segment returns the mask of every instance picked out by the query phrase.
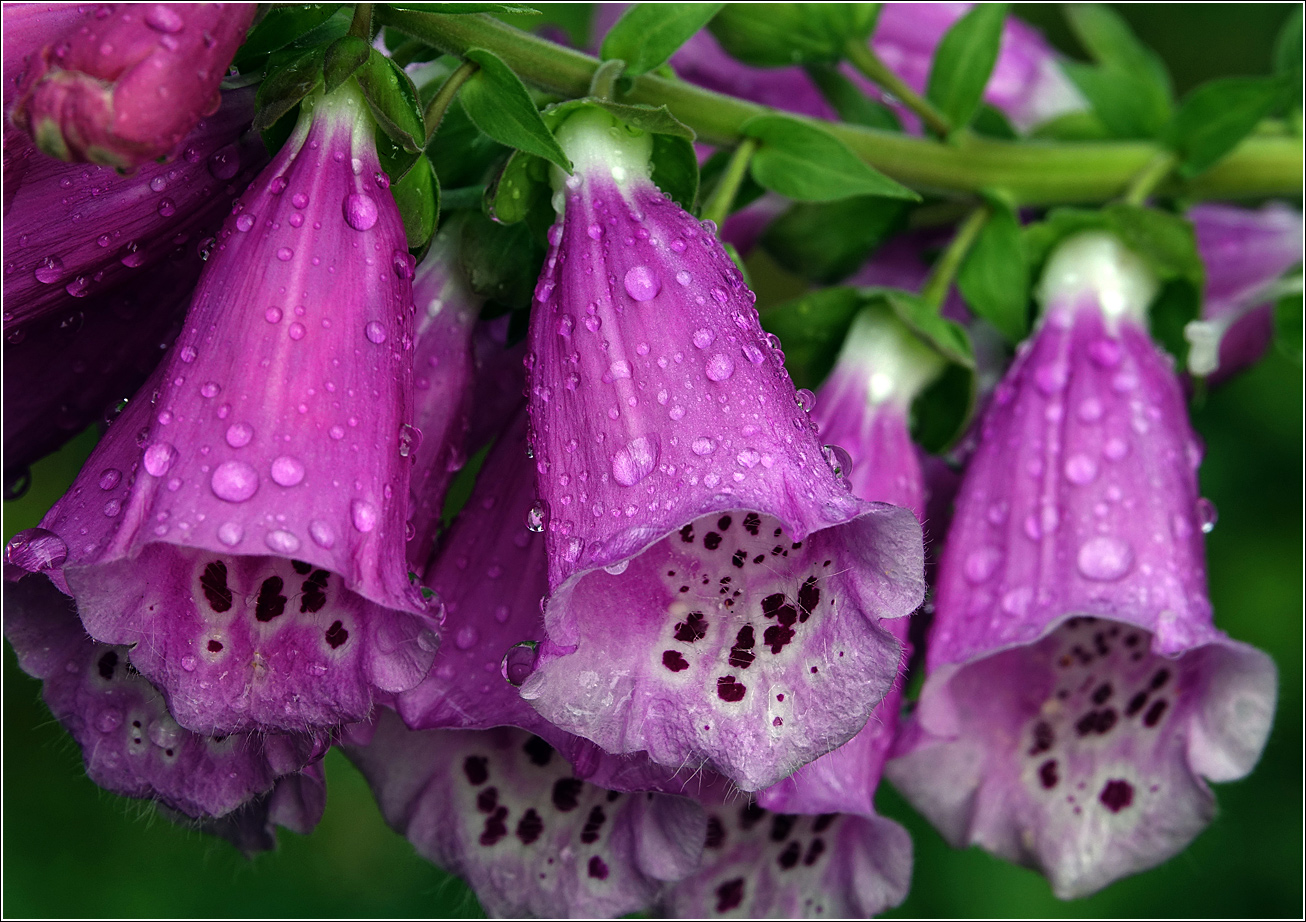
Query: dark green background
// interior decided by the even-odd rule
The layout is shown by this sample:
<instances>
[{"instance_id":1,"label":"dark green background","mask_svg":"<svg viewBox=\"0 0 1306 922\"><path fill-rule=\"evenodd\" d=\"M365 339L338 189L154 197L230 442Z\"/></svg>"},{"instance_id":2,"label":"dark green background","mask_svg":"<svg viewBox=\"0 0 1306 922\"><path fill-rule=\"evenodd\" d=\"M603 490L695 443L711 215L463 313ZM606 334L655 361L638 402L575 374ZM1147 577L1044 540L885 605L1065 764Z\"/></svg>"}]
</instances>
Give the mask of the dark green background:
<instances>
[{"instance_id":1,"label":"dark green background","mask_svg":"<svg viewBox=\"0 0 1306 922\"><path fill-rule=\"evenodd\" d=\"M1250 779L1218 787L1220 815L1187 851L1159 869L1122 881L1089 899L1064 904L1053 898L1042 878L973 850L953 852L886 786L879 800L883 811L912 830L917 856L912 895L893 916L1300 916L1302 902L1302 368L1274 352L1255 369L1217 390L1194 413L1194 425L1207 443L1201 488L1220 510L1219 524L1208 539L1211 590L1219 625L1235 637L1269 651L1280 667L1280 699L1275 728L1265 755ZM22 674L8 645L4 646L3 909L6 916L476 916L480 910L464 886L416 857L407 843L384 826L359 775L335 752L328 757L329 799L325 820L311 838L282 833L280 850L247 862L228 846L166 822L148 806L101 792L84 777L77 748L39 702L39 685ZM1216 4L1203 6L1145 5L1123 9L1143 37L1165 56L1180 92L1211 75L1266 72L1271 42L1289 6ZM27 497L4 505L4 538L34 524L75 475L95 439L91 432L33 469L34 485ZM1018 8L1069 52L1076 50L1053 7L1038 5ZM553 17L565 21L568 10L550 10Z\"/></svg>"}]
</instances>

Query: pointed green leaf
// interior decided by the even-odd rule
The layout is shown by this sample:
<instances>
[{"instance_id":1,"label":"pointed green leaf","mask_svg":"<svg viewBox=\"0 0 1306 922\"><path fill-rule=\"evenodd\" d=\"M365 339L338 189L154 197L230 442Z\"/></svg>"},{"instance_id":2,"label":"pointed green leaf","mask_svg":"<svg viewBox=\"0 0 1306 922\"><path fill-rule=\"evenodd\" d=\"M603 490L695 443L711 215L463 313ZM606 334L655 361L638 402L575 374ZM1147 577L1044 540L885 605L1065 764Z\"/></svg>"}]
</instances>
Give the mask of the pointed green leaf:
<instances>
[{"instance_id":1,"label":"pointed green leaf","mask_svg":"<svg viewBox=\"0 0 1306 922\"><path fill-rule=\"evenodd\" d=\"M416 155L425 143L425 132L421 107L411 78L388 57L373 49L369 54L367 61L358 69L355 75L373 116L382 130L397 146L410 155Z\"/></svg>"},{"instance_id":2,"label":"pointed green leaf","mask_svg":"<svg viewBox=\"0 0 1306 922\"><path fill-rule=\"evenodd\" d=\"M255 131L266 131L311 93L321 83L325 49L318 47L301 53L285 64L273 70L260 85L256 95L256 114L252 124Z\"/></svg>"},{"instance_id":3,"label":"pointed green leaf","mask_svg":"<svg viewBox=\"0 0 1306 922\"><path fill-rule=\"evenodd\" d=\"M548 166L546 160L516 149L509 157L495 180L486 190L485 202L487 213L496 221L503 224L513 224L525 219L539 198L549 198Z\"/></svg>"},{"instance_id":4,"label":"pointed green leaf","mask_svg":"<svg viewBox=\"0 0 1306 922\"><path fill-rule=\"evenodd\" d=\"M835 67L823 64L813 64L806 67L808 74L842 121L887 131L901 131L901 123L892 110L867 96L865 92Z\"/></svg>"},{"instance_id":5,"label":"pointed green leaf","mask_svg":"<svg viewBox=\"0 0 1306 922\"><path fill-rule=\"evenodd\" d=\"M1161 133L1169 116L1169 104L1160 98L1134 75L1121 70L1084 64L1077 62L1063 62L1062 69L1088 100L1096 116L1114 138L1155 138Z\"/></svg>"},{"instance_id":6,"label":"pointed green leaf","mask_svg":"<svg viewBox=\"0 0 1306 922\"><path fill-rule=\"evenodd\" d=\"M762 186L799 201L831 201L857 195L872 195L913 200L921 199L916 193L868 166L838 139L821 129L793 118L777 115L763 115L749 120L742 128L742 134L762 142L750 162L750 174Z\"/></svg>"},{"instance_id":7,"label":"pointed green leaf","mask_svg":"<svg viewBox=\"0 0 1306 922\"><path fill-rule=\"evenodd\" d=\"M1276 302L1274 308L1274 319L1275 339L1277 348L1300 365L1303 361L1303 296L1300 291L1284 295Z\"/></svg>"},{"instance_id":8,"label":"pointed green leaf","mask_svg":"<svg viewBox=\"0 0 1306 922\"><path fill-rule=\"evenodd\" d=\"M328 93L339 87L367 61L372 49L367 42L356 36L346 35L329 46L325 55L324 69L325 89Z\"/></svg>"},{"instance_id":9,"label":"pointed green leaf","mask_svg":"<svg viewBox=\"0 0 1306 922\"><path fill-rule=\"evenodd\" d=\"M466 59L477 64L479 68L459 90L459 100L470 119L488 136L505 145L543 157L565 170L571 171L571 164L544 122L528 91L514 72L498 57L486 49L472 48L464 55Z\"/></svg>"},{"instance_id":10,"label":"pointed green leaf","mask_svg":"<svg viewBox=\"0 0 1306 922\"><path fill-rule=\"evenodd\" d=\"M993 325L1012 343L1020 342L1028 334L1030 274L1019 222L1013 210L1002 203L994 202L990 204L991 213L962 264L957 277L957 285L964 299L975 313Z\"/></svg>"},{"instance_id":11,"label":"pointed green leaf","mask_svg":"<svg viewBox=\"0 0 1306 922\"><path fill-rule=\"evenodd\" d=\"M1282 82L1276 78L1231 77L1211 81L1198 87L1187 96L1176 113L1167 131L1167 142L1182 158L1178 170L1183 177L1190 178L1206 170L1231 150L1255 129L1260 120L1270 113L1282 93Z\"/></svg>"},{"instance_id":12,"label":"pointed green leaf","mask_svg":"<svg viewBox=\"0 0 1306 922\"><path fill-rule=\"evenodd\" d=\"M296 41L331 18L344 5L339 3L322 3L318 4L288 4L266 7L266 12L248 34L233 62L242 73L257 63L256 59L285 47Z\"/></svg>"},{"instance_id":13,"label":"pointed green leaf","mask_svg":"<svg viewBox=\"0 0 1306 922\"><path fill-rule=\"evenodd\" d=\"M658 133L653 136L652 168L651 177L655 185L691 214L695 213L699 181L698 161L691 141L680 136Z\"/></svg>"},{"instance_id":14,"label":"pointed green leaf","mask_svg":"<svg viewBox=\"0 0 1306 922\"><path fill-rule=\"evenodd\" d=\"M949 119L955 127L962 127L970 123L997 60L1007 5L1002 3L978 5L954 23L940 41L931 68L926 95Z\"/></svg>"},{"instance_id":15,"label":"pointed green leaf","mask_svg":"<svg viewBox=\"0 0 1306 922\"><path fill-rule=\"evenodd\" d=\"M664 62L721 9L724 3L639 3L627 10L608 33L602 44L601 57L605 60L620 59L626 62L625 74L633 77L650 71Z\"/></svg>"}]
</instances>

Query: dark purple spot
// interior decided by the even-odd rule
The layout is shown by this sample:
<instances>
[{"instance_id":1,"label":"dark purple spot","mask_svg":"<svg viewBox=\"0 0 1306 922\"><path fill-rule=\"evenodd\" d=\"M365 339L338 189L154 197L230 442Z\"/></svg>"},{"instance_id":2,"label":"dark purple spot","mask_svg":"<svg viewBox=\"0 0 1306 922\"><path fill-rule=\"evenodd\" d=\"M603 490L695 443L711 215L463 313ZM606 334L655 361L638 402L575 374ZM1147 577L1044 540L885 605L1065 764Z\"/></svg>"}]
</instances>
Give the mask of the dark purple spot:
<instances>
[{"instance_id":1,"label":"dark purple spot","mask_svg":"<svg viewBox=\"0 0 1306 922\"><path fill-rule=\"evenodd\" d=\"M781 624L768 627L765 631L763 637L764 644L768 645L772 654L778 654L794 638L794 631L788 625Z\"/></svg>"},{"instance_id":2,"label":"dark purple spot","mask_svg":"<svg viewBox=\"0 0 1306 922\"><path fill-rule=\"evenodd\" d=\"M719 698L727 702L738 702L744 698L746 691L746 686L736 681L734 676L718 677L717 692Z\"/></svg>"},{"instance_id":3,"label":"dark purple spot","mask_svg":"<svg viewBox=\"0 0 1306 922\"><path fill-rule=\"evenodd\" d=\"M810 667L810 673L812 674L816 674L819 672L819 668L815 666L811 666L813 667Z\"/></svg>"},{"instance_id":4,"label":"dark purple spot","mask_svg":"<svg viewBox=\"0 0 1306 922\"><path fill-rule=\"evenodd\" d=\"M484 789L478 794L477 801L477 807L480 812L487 814L493 813L498 806L498 793L496 787L491 786Z\"/></svg>"},{"instance_id":5,"label":"dark purple spot","mask_svg":"<svg viewBox=\"0 0 1306 922\"><path fill-rule=\"evenodd\" d=\"M774 814L770 834L771 840L775 842L782 842L787 839L795 824L797 817L793 815L781 814Z\"/></svg>"},{"instance_id":6,"label":"dark purple spot","mask_svg":"<svg viewBox=\"0 0 1306 922\"><path fill-rule=\"evenodd\" d=\"M724 532L729 528L732 522L732 518L728 515L724 515L718 520L717 527L719 531Z\"/></svg>"},{"instance_id":7,"label":"dark purple spot","mask_svg":"<svg viewBox=\"0 0 1306 922\"><path fill-rule=\"evenodd\" d=\"M1145 691L1140 691L1133 696L1128 703L1125 713L1127 717L1132 717L1141 711L1146 704L1148 699L1148 693Z\"/></svg>"},{"instance_id":8,"label":"dark purple spot","mask_svg":"<svg viewBox=\"0 0 1306 922\"><path fill-rule=\"evenodd\" d=\"M688 543L692 543L694 539L693 523L684 526L679 533L683 542Z\"/></svg>"},{"instance_id":9,"label":"dark purple spot","mask_svg":"<svg viewBox=\"0 0 1306 922\"><path fill-rule=\"evenodd\" d=\"M233 603L233 595L228 585L228 571L224 562L220 560L208 563L200 579L200 584L205 596L214 612L224 612L229 610Z\"/></svg>"},{"instance_id":10,"label":"dark purple spot","mask_svg":"<svg viewBox=\"0 0 1306 922\"><path fill-rule=\"evenodd\" d=\"M505 822L508 812L507 807L498 807L492 815L486 818L484 829L479 839L480 845L489 847L494 845L507 835L508 830Z\"/></svg>"},{"instance_id":11,"label":"dark purple spot","mask_svg":"<svg viewBox=\"0 0 1306 922\"><path fill-rule=\"evenodd\" d=\"M1040 721L1034 725L1033 734L1033 744L1028 753L1032 756L1041 754L1051 749L1055 741L1055 734L1051 725L1044 721Z\"/></svg>"},{"instance_id":12,"label":"dark purple spot","mask_svg":"<svg viewBox=\"0 0 1306 922\"><path fill-rule=\"evenodd\" d=\"M1053 759L1048 759L1039 767L1039 777L1042 784L1045 789L1051 789L1055 787L1059 780L1057 768L1057 760Z\"/></svg>"},{"instance_id":13,"label":"dark purple spot","mask_svg":"<svg viewBox=\"0 0 1306 922\"><path fill-rule=\"evenodd\" d=\"M609 869L607 865L599 856L596 855L591 857L588 863L588 875L592 878L603 880L607 878L609 873Z\"/></svg>"},{"instance_id":14,"label":"dark purple spot","mask_svg":"<svg viewBox=\"0 0 1306 922\"><path fill-rule=\"evenodd\" d=\"M552 792L552 804L561 812L568 812L578 807L578 799L583 787L583 782L579 779L569 777L560 779L555 783Z\"/></svg>"},{"instance_id":15,"label":"dark purple spot","mask_svg":"<svg viewBox=\"0 0 1306 922\"><path fill-rule=\"evenodd\" d=\"M743 830L748 831L766 815L766 811L751 801L741 809L739 817L740 826Z\"/></svg>"},{"instance_id":16,"label":"dark purple spot","mask_svg":"<svg viewBox=\"0 0 1306 922\"><path fill-rule=\"evenodd\" d=\"M529 808L522 817L517 826L516 835L523 844L529 845L536 841L543 832L544 826L541 818L534 808Z\"/></svg>"},{"instance_id":17,"label":"dark purple spot","mask_svg":"<svg viewBox=\"0 0 1306 922\"><path fill-rule=\"evenodd\" d=\"M809 577L798 590L798 603L801 613L799 620L805 622L815 610L820 600L820 593L815 577Z\"/></svg>"},{"instance_id":18,"label":"dark purple spot","mask_svg":"<svg viewBox=\"0 0 1306 922\"><path fill-rule=\"evenodd\" d=\"M766 558L765 554L760 554L753 558L753 564L761 564Z\"/></svg>"},{"instance_id":19,"label":"dark purple spot","mask_svg":"<svg viewBox=\"0 0 1306 922\"><path fill-rule=\"evenodd\" d=\"M773 727L779 727L783 726L783 719L777 715L772 722Z\"/></svg>"},{"instance_id":20,"label":"dark purple spot","mask_svg":"<svg viewBox=\"0 0 1306 922\"><path fill-rule=\"evenodd\" d=\"M348 639L349 633L343 626L342 621L336 620L331 625L325 633L325 638L328 643L333 649L337 649L345 643Z\"/></svg>"},{"instance_id":21,"label":"dark purple spot","mask_svg":"<svg viewBox=\"0 0 1306 922\"><path fill-rule=\"evenodd\" d=\"M1097 654L1104 657L1108 655L1109 649L1104 632L1098 632L1094 634L1094 643Z\"/></svg>"},{"instance_id":22,"label":"dark purple spot","mask_svg":"<svg viewBox=\"0 0 1306 922\"><path fill-rule=\"evenodd\" d=\"M780 545L776 545L770 552L772 556L780 555L780 554L784 553L784 548Z\"/></svg>"},{"instance_id":23,"label":"dark purple spot","mask_svg":"<svg viewBox=\"0 0 1306 922\"><path fill-rule=\"evenodd\" d=\"M280 577L274 576L263 580L257 597L255 614L258 621L267 622L283 614L287 601L287 597L281 594L284 584Z\"/></svg>"},{"instance_id":24,"label":"dark purple spot","mask_svg":"<svg viewBox=\"0 0 1306 922\"><path fill-rule=\"evenodd\" d=\"M1092 694L1091 699L1094 704L1101 705L1105 703L1111 696L1113 692L1112 686L1108 683L1103 683L1096 688Z\"/></svg>"},{"instance_id":25,"label":"dark purple spot","mask_svg":"<svg viewBox=\"0 0 1306 922\"><path fill-rule=\"evenodd\" d=\"M602 827L606 820L606 814L601 806L595 805L590 812L583 827L580 837L581 841L586 844L592 844L598 840Z\"/></svg>"},{"instance_id":26,"label":"dark purple spot","mask_svg":"<svg viewBox=\"0 0 1306 922\"><path fill-rule=\"evenodd\" d=\"M707 832L705 842L705 848L710 848L715 849L723 846L726 834L724 825L718 817L714 816L709 816L707 824Z\"/></svg>"},{"instance_id":27,"label":"dark purple spot","mask_svg":"<svg viewBox=\"0 0 1306 922\"><path fill-rule=\"evenodd\" d=\"M787 602L776 611L776 618L779 624L786 627L791 627L798 622L798 614L797 609Z\"/></svg>"},{"instance_id":28,"label":"dark purple spot","mask_svg":"<svg viewBox=\"0 0 1306 922\"><path fill-rule=\"evenodd\" d=\"M840 815L836 813L828 813L817 816L813 824L813 831L817 833L823 832L829 828Z\"/></svg>"},{"instance_id":29,"label":"dark purple spot","mask_svg":"<svg viewBox=\"0 0 1306 922\"><path fill-rule=\"evenodd\" d=\"M210 640L207 644L207 648L209 652L216 653L221 652L224 647L222 643L216 640Z\"/></svg>"},{"instance_id":30,"label":"dark purple spot","mask_svg":"<svg viewBox=\"0 0 1306 922\"><path fill-rule=\"evenodd\" d=\"M807 853L803 859L803 865L809 867L815 864L825 850L823 839L818 837L813 839L810 844Z\"/></svg>"},{"instance_id":31,"label":"dark purple spot","mask_svg":"<svg viewBox=\"0 0 1306 922\"><path fill-rule=\"evenodd\" d=\"M1077 734L1082 737L1093 733L1104 734L1110 731L1117 721L1117 713L1112 707L1101 710L1095 710L1085 713L1075 724Z\"/></svg>"},{"instance_id":32,"label":"dark purple spot","mask_svg":"<svg viewBox=\"0 0 1306 922\"><path fill-rule=\"evenodd\" d=\"M732 556L732 564L741 569L744 565L747 557L746 550L740 549L735 552Z\"/></svg>"},{"instance_id":33,"label":"dark purple spot","mask_svg":"<svg viewBox=\"0 0 1306 922\"><path fill-rule=\"evenodd\" d=\"M672 650L666 650L663 655L662 662L665 668L673 672L679 672L689 668L689 664L679 652Z\"/></svg>"},{"instance_id":34,"label":"dark purple spot","mask_svg":"<svg viewBox=\"0 0 1306 922\"><path fill-rule=\"evenodd\" d=\"M1113 779L1107 782L1099 796L1100 802L1113 813L1117 813L1131 804L1134 792L1132 785L1125 780Z\"/></svg>"},{"instance_id":35,"label":"dark purple spot","mask_svg":"<svg viewBox=\"0 0 1306 922\"><path fill-rule=\"evenodd\" d=\"M474 787L483 784L488 778L488 759L483 756L468 756L464 762L463 769L468 780Z\"/></svg>"},{"instance_id":36,"label":"dark purple spot","mask_svg":"<svg viewBox=\"0 0 1306 922\"><path fill-rule=\"evenodd\" d=\"M775 593L764 598L761 603L762 611L767 618L774 618L784 604L786 599L784 595L780 593Z\"/></svg>"},{"instance_id":37,"label":"dark purple spot","mask_svg":"<svg viewBox=\"0 0 1306 922\"><path fill-rule=\"evenodd\" d=\"M547 766L552 758L554 751L553 747L538 736L531 736L523 746L523 750L534 765L541 767Z\"/></svg>"},{"instance_id":38,"label":"dark purple spot","mask_svg":"<svg viewBox=\"0 0 1306 922\"><path fill-rule=\"evenodd\" d=\"M611 803L617 801L621 796L621 792L615 791L608 791L605 798L607 802Z\"/></svg>"},{"instance_id":39,"label":"dark purple spot","mask_svg":"<svg viewBox=\"0 0 1306 922\"><path fill-rule=\"evenodd\" d=\"M1143 717L1144 724L1148 727L1154 727L1159 723L1165 712L1168 706L1168 702L1164 698L1154 702Z\"/></svg>"},{"instance_id":40,"label":"dark purple spot","mask_svg":"<svg viewBox=\"0 0 1306 922\"><path fill-rule=\"evenodd\" d=\"M1162 668L1155 673L1150 682L1150 686L1151 690L1157 690L1164 686L1170 678L1170 673L1168 669Z\"/></svg>"},{"instance_id":41,"label":"dark purple spot","mask_svg":"<svg viewBox=\"0 0 1306 922\"><path fill-rule=\"evenodd\" d=\"M303 561L297 560L292 560L291 563L295 572L301 575L307 575L312 569L312 565Z\"/></svg>"},{"instance_id":42,"label":"dark purple spot","mask_svg":"<svg viewBox=\"0 0 1306 922\"><path fill-rule=\"evenodd\" d=\"M1128 634L1124 641L1125 645L1132 648L1138 645L1140 638L1138 634Z\"/></svg>"},{"instance_id":43,"label":"dark purple spot","mask_svg":"<svg viewBox=\"0 0 1306 922\"><path fill-rule=\"evenodd\" d=\"M791 549L795 550L800 549L803 545L803 541L799 541L791 544Z\"/></svg>"},{"instance_id":44,"label":"dark purple spot","mask_svg":"<svg viewBox=\"0 0 1306 922\"><path fill-rule=\"evenodd\" d=\"M705 637L707 632L707 622L702 612L695 611L689 614L685 621L676 623L674 631L675 639L682 642L693 643Z\"/></svg>"},{"instance_id":45,"label":"dark purple spot","mask_svg":"<svg viewBox=\"0 0 1306 922\"><path fill-rule=\"evenodd\" d=\"M755 654L751 651L755 644L754 630L751 625L746 625L739 630L736 640L729 653L729 664L737 668L748 669L755 659Z\"/></svg>"},{"instance_id":46,"label":"dark purple spot","mask_svg":"<svg viewBox=\"0 0 1306 922\"><path fill-rule=\"evenodd\" d=\"M801 846L796 842L790 842L777 858L777 862L781 868L785 870L792 869L799 862L801 855Z\"/></svg>"},{"instance_id":47,"label":"dark purple spot","mask_svg":"<svg viewBox=\"0 0 1306 922\"><path fill-rule=\"evenodd\" d=\"M1096 726L1096 730L1099 734L1104 735L1112 729L1118 720L1118 716L1115 708L1107 708L1098 712Z\"/></svg>"},{"instance_id":48,"label":"dark purple spot","mask_svg":"<svg viewBox=\"0 0 1306 922\"><path fill-rule=\"evenodd\" d=\"M779 538L782 534L782 528L778 527L773 531L773 537Z\"/></svg>"},{"instance_id":49,"label":"dark purple spot","mask_svg":"<svg viewBox=\"0 0 1306 922\"><path fill-rule=\"evenodd\" d=\"M300 608L301 613L315 613L321 610L326 604L325 588L330 575L327 570L318 569L301 585L302 594Z\"/></svg>"},{"instance_id":50,"label":"dark purple spot","mask_svg":"<svg viewBox=\"0 0 1306 922\"><path fill-rule=\"evenodd\" d=\"M757 513L749 512L745 517L742 523L742 527L754 536L759 535L761 520Z\"/></svg>"},{"instance_id":51,"label":"dark purple spot","mask_svg":"<svg viewBox=\"0 0 1306 922\"><path fill-rule=\"evenodd\" d=\"M113 677L118 661L118 655L116 651L110 650L101 656L98 662L98 672L102 679L109 680Z\"/></svg>"},{"instance_id":52,"label":"dark purple spot","mask_svg":"<svg viewBox=\"0 0 1306 922\"><path fill-rule=\"evenodd\" d=\"M709 550L717 550L722 542L722 536L715 532L708 532L703 541L703 546Z\"/></svg>"},{"instance_id":53,"label":"dark purple spot","mask_svg":"<svg viewBox=\"0 0 1306 922\"><path fill-rule=\"evenodd\" d=\"M717 902L715 911L719 913L732 910L741 905L744 895L744 878L735 878L720 885L716 890Z\"/></svg>"}]
</instances>

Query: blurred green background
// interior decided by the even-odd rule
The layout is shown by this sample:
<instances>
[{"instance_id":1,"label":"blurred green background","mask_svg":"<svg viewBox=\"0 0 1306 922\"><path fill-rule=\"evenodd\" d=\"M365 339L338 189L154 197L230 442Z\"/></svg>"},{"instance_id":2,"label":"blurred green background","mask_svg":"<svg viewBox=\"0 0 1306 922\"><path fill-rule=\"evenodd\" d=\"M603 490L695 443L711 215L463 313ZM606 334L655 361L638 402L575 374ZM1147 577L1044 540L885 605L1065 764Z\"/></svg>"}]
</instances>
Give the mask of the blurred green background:
<instances>
[{"instance_id":1,"label":"blurred green background","mask_svg":"<svg viewBox=\"0 0 1306 922\"><path fill-rule=\"evenodd\" d=\"M1219 523L1208 539L1211 590L1219 625L1231 635L1268 651L1280 666L1280 699L1275 728L1264 756L1251 778L1217 788L1220 815L1187 851L1160 868L1120 882L1089 899L1066 903L1054 899L1042 878L973 850L953 852L887 785L879 797L882 811L908 826L916 845L913 893L893 916L1063 917L1300 916L1302 912L1302 367L1274 351L1254 369L1211 393L1194 411L1193 422L1208 447L1201 475L1203 492L1219 508ZM247 861L225 844L170 824L146 805L103 793L84 777L77 748L39 701L39 684L22 674L6 643L3 670L3 912L9 916L479 916L479 906L462 884L416 857L408 843L385 827L359 774L336 752L328 757L329 800L324 821L311 838L282 832L279 851ZM1213 75L1267 73L1272 39L1293 5L1214 4L1197 6L1152 4L1121 7L1121 11L1169 64L1179 93ZM4 539L33 524L71 482L96 437L92 431L34 468L31 493L4 506ZM1016 8L1069 54L1079 53L1053 5L1035 4ZM549 18L571 27L584 22L583 4L549 7Z\"/></svg>"}]
</instances>

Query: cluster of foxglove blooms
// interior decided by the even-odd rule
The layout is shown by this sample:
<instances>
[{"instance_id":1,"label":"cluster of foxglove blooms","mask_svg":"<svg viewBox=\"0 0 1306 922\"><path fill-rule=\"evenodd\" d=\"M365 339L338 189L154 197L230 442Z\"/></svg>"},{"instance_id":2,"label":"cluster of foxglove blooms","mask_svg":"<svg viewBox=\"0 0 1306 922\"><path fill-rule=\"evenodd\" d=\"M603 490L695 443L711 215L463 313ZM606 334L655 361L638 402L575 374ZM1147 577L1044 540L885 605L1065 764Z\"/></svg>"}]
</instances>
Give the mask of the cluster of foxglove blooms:
<instances>
[{"instance_id":1,"label":"cluster of foxglove blooms","mask_svg":"<svg viewBox=\"0 0 1306 922\"><path fill-rule=\"evenodd\" d=\"M947 373L949 357L889 296L860 304L820 391L798 389L740 271L715 234L654 184L656 139L600 104L559 109L548 246L528 310L507 319L470 253L482 216L454 212L417 251L376 127L394 122L365 76L310 81L271 152L254 136L255 90L219 84L254 18L252 5L5 8L5 465L7 490L21 488L27 466L93 422L105 432L67 495L5 548L5 633L102 788L158 804L250 853L275 845L274 826L310 833L325 808L324 752L338 744L369 780L384 817L427 858L466 880L497 915L617 915L657 907L674 916L874 915L903 901L911 882L909 834L874 808L882 773L948 838L1042 870L1059 896L1080 896L1176 854L1211 820L1214 801L1206 784L1249 773L1268 736L1277 688L1273 662L1215 629L1206 593L1198 444L1188 425L1182 379L1146 330L1157 275L1109 232L1066 237L1043 267L1037 324L1010 364L995 346L979 421L951 461L966 465L953 505L956 474L912 443L914 407ZM1301 217L1281 205L1250 211L1206 204L1190 211L1208 276L1202 317L1187 326L1192 372L1230 374L1265 349L1265 304L1300 253ZM1085 105L1037 33L1009 24L985 99L1022 129ZM835 112L802 69L749 69L699 32L671 60L683 77L714 89L822 118ZM912 87L923 89L936 45L964 7L886 4L872 47ZM917 291L945 234L903 234L856 275L865 292ZM445 497L460 466L490 444L468 500L449 522ZM913 649L923 649L924 686L913 706L903 699ZM943 313L986 335L955 295ZM927 541L940 548L925 616ZM751 219L768 222L784 204L764 200ZM734 223L742 249L757 233Z\"/></svg>"}]
</instances>

